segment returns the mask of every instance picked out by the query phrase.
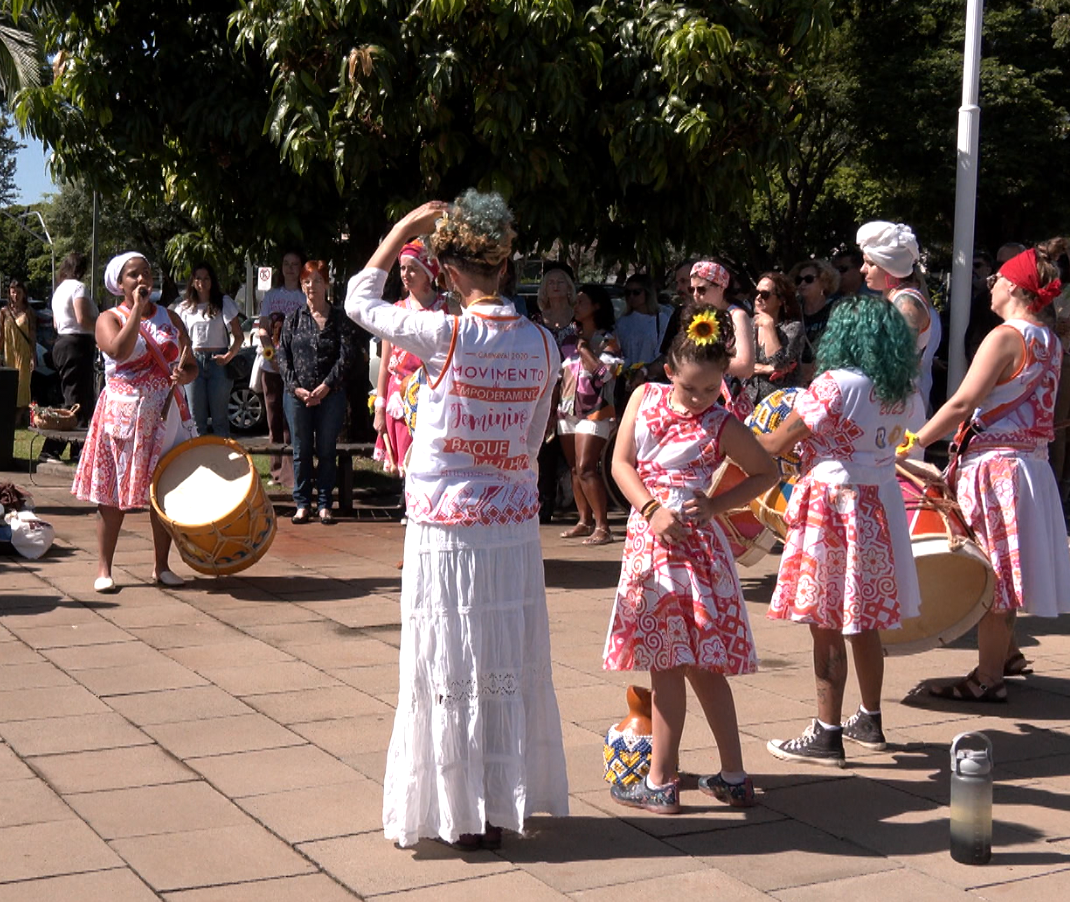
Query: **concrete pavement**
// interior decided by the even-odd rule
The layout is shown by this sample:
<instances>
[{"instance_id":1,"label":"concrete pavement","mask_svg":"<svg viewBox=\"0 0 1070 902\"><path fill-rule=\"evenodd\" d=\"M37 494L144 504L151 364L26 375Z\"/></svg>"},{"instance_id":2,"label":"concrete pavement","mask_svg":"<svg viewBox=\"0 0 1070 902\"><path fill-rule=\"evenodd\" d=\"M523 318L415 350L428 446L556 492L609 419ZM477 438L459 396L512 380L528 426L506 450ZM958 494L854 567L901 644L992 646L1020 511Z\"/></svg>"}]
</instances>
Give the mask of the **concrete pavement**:
<instances>
[{"instance_id":1,"label":"concrete pavement","mask_svg":"<svg viewBox=\"0 0 1070 902\"><path fill-rule=\"evenodd\" d=\"M39 562L0 558L0 902L137 902L159 898L182 902L394 900L616 900L622 894L687 900L772 898L789 902L877 899L1003 899L1070 894L1070 621L1021 620L1024 647L1038 674L1011 682L1009 705L958 706L911 696L925 678L962 675L976 660L971 644L888 661L883 710L890 746L884 753L848 747L849 767L841 771L777 761L764 750L768 738L797 736L814 712L808 630L763 619L775 578L775 557L741 572L762 664L761 673L733 680L747 766L761 795L758 808L732 810L688 788L680 816L655 816L615 806L602 779L601 744L606 728L625 714L624 687L646 676L603 672L600 655L620 562L621 543L593 549L558 537L561 525L542 527L556 682L568 759L572 817L533 819L526 837L507 836L501 851L461 855L429 840L410 850L396 849L381 836L382 776L397 690L398 597L402 526L369 518L294 527L282 516L274 547L260 563L234 578L196 578L177 590L152 587L147 514L128 516L118 547L115 596L96 596L94 519L91 510L68 495L68 475L52 467L29 484L25 474L0 475L27 488L58 534L54 549ZM994 858L987 867L960 866L948 857L949 741L964 729L984 729L995 743L996 776ZM693 698L681 755L684 770L698 775L718 766L711 734ZM847 710L857 703L857 689L849 682ZM196 576L173 555L175 572Z\"/></svg>"}]
</instances>

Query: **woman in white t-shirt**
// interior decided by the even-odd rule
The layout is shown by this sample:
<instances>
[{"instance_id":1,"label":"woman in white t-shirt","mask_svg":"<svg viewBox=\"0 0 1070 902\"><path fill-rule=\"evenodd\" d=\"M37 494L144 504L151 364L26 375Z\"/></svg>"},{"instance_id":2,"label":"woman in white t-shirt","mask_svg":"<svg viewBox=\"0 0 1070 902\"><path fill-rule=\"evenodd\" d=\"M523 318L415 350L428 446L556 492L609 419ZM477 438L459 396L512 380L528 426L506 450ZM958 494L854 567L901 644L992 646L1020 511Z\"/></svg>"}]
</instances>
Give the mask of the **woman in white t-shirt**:
<instances>
[{"instance_id":1,"label":"woman in white t-shirt","mask_svg":"<svg viewBox=\"0 0 1070 902\"><path fill-rule=\"evenodd\" d=\"M233 380L227 375L227 365L240 350L243 340L238 307L230 297L223 295L214 271L206 261L194 266L185 299L176 310L188 332L199 370L197 378L184 387L199 435L207 434L209 415L214 435L226 438L230 435L228 406Z\"/></svg>"},{"instance_id":2,"label":"woman in white t-shirt","mask_svg":"<svg viewBox=\"0 0 1070 902\"><path fill-rule=\"evenodd\" d=\"M300 274L306 261L304 254L292 249L283 254L281 264L281 283L267 292L262 301L258 326L261 383L263 392L268 430L271 443L291 444L290 430L284 411L285 390L275 357L276 350L280 340L284 321L293 313L306 305L306 299L300 285ZM288 488L294 488L293 457L273 453L270 457L270 481Z\"/></svg>"},{"instance_id":3,"label":"woman in white t-shirt","mask_svg":"<svg viewBox=\"0 0 1070 902\"><path fill-rule=\"evenodd\" d=\"M96 306L89 296L83 280L87 267L87 260L84 254L72 252L65 257L59 269L58 282L51 303L56 339L51 353L58 374L65 407L69 409L77 405L76 423L79 428L86 428L93 414L95 403L94 378L94 362L96 358L95 327L98 311ZM58 460L63 452L67 442L57 439L47 439L39 456L39 462ZM81 444L71 444L71 459L75 460L80 452Z\"/></svg>"}]
</instances>

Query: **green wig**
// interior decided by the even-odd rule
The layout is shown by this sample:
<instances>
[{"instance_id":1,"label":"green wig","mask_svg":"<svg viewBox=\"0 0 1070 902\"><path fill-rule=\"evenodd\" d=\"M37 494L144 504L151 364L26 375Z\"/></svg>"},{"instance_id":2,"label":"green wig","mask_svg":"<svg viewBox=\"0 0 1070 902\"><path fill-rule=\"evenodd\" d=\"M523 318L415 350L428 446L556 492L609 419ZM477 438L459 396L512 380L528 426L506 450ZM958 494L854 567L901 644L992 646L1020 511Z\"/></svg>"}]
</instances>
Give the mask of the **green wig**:
<instances>
[{"instance_id":1,"label":"green wig","mask_svg":"<svg viewBox=\"0 0 1070 902\"><path fill-rule=\"evenodd\" d=\"M877 397L888 404L904 401L914 391L919 369L919 355L912 330L899 310L884 298L868 296L844 297L837 301L817 349L816 370L817 374L836 369L852 369L861 371L873 382Z\"/></svg>"}]
</instances>

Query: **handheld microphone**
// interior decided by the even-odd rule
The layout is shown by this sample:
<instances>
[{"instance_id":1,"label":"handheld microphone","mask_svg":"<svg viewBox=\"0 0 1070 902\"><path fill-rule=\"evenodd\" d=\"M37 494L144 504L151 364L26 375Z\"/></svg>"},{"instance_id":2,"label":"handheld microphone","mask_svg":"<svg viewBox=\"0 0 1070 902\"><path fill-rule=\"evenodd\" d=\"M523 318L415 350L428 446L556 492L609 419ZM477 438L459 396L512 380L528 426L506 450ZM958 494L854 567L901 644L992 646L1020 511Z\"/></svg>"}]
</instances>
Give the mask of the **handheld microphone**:
<instances>
[{"instance_id":1,"label":"handheld microphone","mask_svg":"<svg viewBox=\"0 0 1070 902\"><path fill-rule=\"evenodd\" d=\"M138 296L142 299L146 298L149 294L149 290L146 286L142 286L138 288Z\"/></svg>"}]
</instances>

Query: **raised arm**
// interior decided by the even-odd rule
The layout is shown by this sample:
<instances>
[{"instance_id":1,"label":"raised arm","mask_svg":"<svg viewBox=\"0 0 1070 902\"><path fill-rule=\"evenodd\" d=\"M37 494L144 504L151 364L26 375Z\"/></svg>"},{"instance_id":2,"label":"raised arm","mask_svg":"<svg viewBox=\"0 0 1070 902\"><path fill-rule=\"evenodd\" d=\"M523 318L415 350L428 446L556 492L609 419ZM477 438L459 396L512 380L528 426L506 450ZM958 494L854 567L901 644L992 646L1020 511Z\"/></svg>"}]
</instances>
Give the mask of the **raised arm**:
<instances>
[{"instance_id":1,"label":"raised arm","mask_svg":"<svg viewBox=\"0 0 1070 902\"><path fill-rule=\"evenodd\" d=\"M415 235L428 233L449 206L443 202L433 201L420 206L403 217L394 226L370 258L366 267L350 279L345 302L345 311L350 318L377 337L387 340L429 363L437 356L444 358L453 335L453 322L443 313L411 312L382 301L383 290L389 269L407 240Z\"/></svg>"}]
</instances>

